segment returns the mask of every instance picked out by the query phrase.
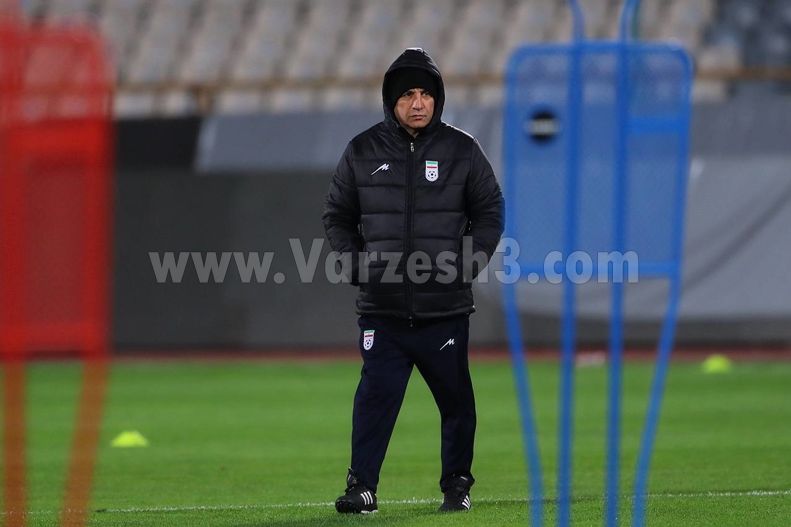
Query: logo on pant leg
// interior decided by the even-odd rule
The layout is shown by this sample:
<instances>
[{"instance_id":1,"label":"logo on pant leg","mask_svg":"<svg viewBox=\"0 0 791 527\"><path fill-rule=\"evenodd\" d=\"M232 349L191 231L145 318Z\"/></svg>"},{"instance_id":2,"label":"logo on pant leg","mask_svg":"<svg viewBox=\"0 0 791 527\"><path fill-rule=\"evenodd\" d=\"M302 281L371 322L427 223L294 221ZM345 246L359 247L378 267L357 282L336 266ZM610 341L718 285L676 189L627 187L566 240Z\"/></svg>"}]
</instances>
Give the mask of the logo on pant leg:
<instances>
[{"instance_id":1,"label":"logo on pant leg","mask_svg":"<svg viewBox=\"0 0 791 527\"><path fill-rule=\"evenodd\" d=\"M365 330L363 334L363 348L367 351L371 349L374 343L374 330Z\"/></svg>"},{"instance_id":2,"label":"logo on pant leg","mask_svg":"<svg viewBox=\"0 0 791 527\"><path fill-rule=\"evenodd\" d=\"M455 346L455 340L454 338L450 338L440 349L441 350L448 346Z\"/></svg>"}]
</instances>

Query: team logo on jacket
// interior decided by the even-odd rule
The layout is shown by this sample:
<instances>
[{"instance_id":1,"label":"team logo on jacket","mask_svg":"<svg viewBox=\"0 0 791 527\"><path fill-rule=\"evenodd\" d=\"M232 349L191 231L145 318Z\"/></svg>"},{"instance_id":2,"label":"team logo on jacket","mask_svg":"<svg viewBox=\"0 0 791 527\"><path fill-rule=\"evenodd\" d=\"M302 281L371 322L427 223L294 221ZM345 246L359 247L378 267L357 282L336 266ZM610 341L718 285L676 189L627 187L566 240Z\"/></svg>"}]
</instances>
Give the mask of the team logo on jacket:
<instances>
[{"instance_id":1,"label":"team logo on jacket","mask_svg":"<svg viewBox=\"0 0 791 527\"><path fill-rule=\"evenodd\" d=\"M365 330L363 334L363 346L364 350L368 351L373 347L374 341L374 330Z\"/></svg>"},{"instance_id":2,"label":"team logo on jacket","mask_svg":"<svg viewBox=\"0 0 791 527\"><path fill-rule=\"evenodd\" d=\"M427 160L425 163L425 176L428 181L433 182L438 179L438 161L431 161Z\"/></svg>"}]
</instances>

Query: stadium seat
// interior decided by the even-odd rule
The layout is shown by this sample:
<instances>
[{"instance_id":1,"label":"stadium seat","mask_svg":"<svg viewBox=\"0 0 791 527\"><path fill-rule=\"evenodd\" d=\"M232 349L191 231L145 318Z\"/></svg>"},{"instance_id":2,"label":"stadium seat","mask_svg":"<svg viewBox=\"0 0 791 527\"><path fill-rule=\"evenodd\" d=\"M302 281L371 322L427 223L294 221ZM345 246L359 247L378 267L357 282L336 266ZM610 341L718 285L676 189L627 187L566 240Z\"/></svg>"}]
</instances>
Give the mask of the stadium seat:
<instances>
[{"instance_id":1,"label":"stadium seat","mask_svg":"<svg viewBox=\"0 0 791 527\"><path fill-rule=\"evenodd\" d=\"M494 0L484 3L477 2L469 4L462 14L456 30L453 31L448 53L444 68L447 74L452 75L476 74L481 71L484 61L492 52L495 35L504 19L505 7L505 2L501 0Z\"/></svg>"},{"instance_id":2,"label":"stadium seat","mask_svg":"<svg viewBox=\"0 0 791 527\"><path fill-rule=\"evenodd\" d=\"M614 26L613 21L618 19L620 4L614 5L608 0L582 0L580 3L585 15L586 34L590 38L597 38L614 37L616 33L612 32Z\"/></svg>"},{"instance_id":3,"label":"stadium seat","mask_svg":"<svg viewBox=\"0 0 791 527\"><path fill-rule=\"evenodd\" d=\"M371 91L364 88L329 88L322 93L321 109L332 110L355 109L360 108L370 108L372 105L370 99ZM381 106L381 94L378 100Z\"/></svg>"},{"instance_id":4,"label":"stadium seat","mask_svg":"<svg viewBox=\"0 0 791 527\"><path fill-rule=\"evenodd\" d=\"M565 6L558 7L558 3L548 2L541 0L528 0L517 5L515 13L507 27L508 41L514 44L521 42L539 42L548 40L559 16L560 10L566 10Z\"/></svg>"},{"instance_id":5,"label":"stadium seat","mask_svg":"<svg viewBox=\"0 0 791 527\"><path fill-rule=\"evenodd\" d=\"M447 48L446 44L450 28L454 27L459 11L459 3L454 0L437 0L429 2L417 2L409 12L407 17L403 21L403 30L394 49L403 49L407 47L421 47L431 54L437 60L442 64L444 56L443 51Z\"/></svg>"},{"instance_id":6,"label":"stadium seat","mask_svg":"<svg viewBox=\"0 0 791 527\"><path fill-rule=\"evenodd\" d=\"M102 32L109 40L111 56L115 66L118 79L122 81L126 79L127 73L132 52L138 41L138 33L140 29L141 13L148 2L144 0L104 0L98 4L100 8L99 25Z\"/></svg>"},{"instance_id":7,"label":"stadium seat","mask_svg":"<svg viewBox=\"0 0 791 527\"><path fill-rule=\"evenodd\" d=\"M746 48L748 52L745 58L748 65L770 67L789 67L791 64L791 33L788 28L780 24L770 22L751 34Z\"/></svg>"},{"instance_id":8,"label":"stadium seat","mask_svg":"<svg viewBox=\"0 0 791 527\"><path fill-rule=\"evenodd\" d=\"M197 25L191 33L192 37L188 44L186 55L182 61L178 76L181 80L189 82L214 82L219 81L222 70L227 64L227 60L242 26L245 13L246 0L225 0L221 3L215 2L208 2Z\"/></svg>"},{"instance_id":9,"label":"stadium seat","mask_svg":"<svg viewBox=\"0 0 791 527\"><path fill-rule=\"evenodd\" d=\"M235 60L230 68L229 79L235 81L257 81L270 79L275 76L276 70L285 51L286 43L283 39L271 39L266 35L259 38L249 38L236 56Z\"/></svg>"},{"instance_id":10,"label":"stadium seat","mask_svg":"<svg viewBox=\"0 0 791 527\"><path fill-rule=\"evenodd\" d=\"M697 67L701 69L714 70L724 70L731 71L737 69L741 64L741 56L739 47L720 44L721 45L711 45L702 49L698 55ZM700 79L695 82L693 86L693 99L698 100L714 101L725 99L728 95L728 85L726 81L709 79Z\"/></svg>"},{"instance_id":11,"label":"stadium seat","mask_svg":"<svg viewBox=\"0 0 791 527\"><path fill-rule=\"evenodd\" d=\"M194 95L184 90L172 90L162 96L158 102L158 106L163 114L169 116L178 116L198 113L199 109L197 101Z\"/></svg>"},{"instance_id":12,"label":"stadium seat","mask_svg":"<svg viewBox=\"0 0 791 527\"><path fill-rule=\"evenodd\" d=\"M254 4L255 11L252 17L252 21L243 35L239 50L231 59L232 63L229 73L230 79L240 81L249 81L266 80L272 78L286 53L288 42L294 31L300 5L299 0L262 0Z\"/></svg>"},{"instance_id":13,"label":"stadium seat","mask_svg":"<svg viewBox=\"0 0 791 527\"><path fill-rule=\"evenodd\" d=\"M114 105L114 111L116 116L121 117L138 117L151 115L155 109L155 96L151 94L117 92L115 96Z\"/></svg>"},{"instance_id":14,"label":"stadium seat","mask_svg":"<svg viewBox=\"0 0 791 527\"><path fill-rule=\"evenodd\" d=\"M227 89L220 92L213 109L215 113L227 114L244 113L251 113L260 111L262 104L262 95L254 91L246 91Z\"/></svg>"},{"instance_id":15,"label":"stadium seat","mask_svg":"<svg viewBox=\"0 0 791 527\"><path fill-rule=\"evenodd\" d=\"M350 15L350 0L325 0L320 2L311 2L304 22L300 29L300 36L295 47L286 49L285 64L284 72L287 77L295 79L308 79L317 78L327 74L337 65L338 57L337 49L341 35L344 31Z\"/></svg>"},{"instance_id":16,"label":"stadium seat","mask_svg":"<svg viewBox=\"0 0 791 527\"><path fill-rule=\"evenodd\" d=\"M263 108L276 112L304 111L314 108L316 103L316 95L313 90L305 89L279 88L263 95Z\"/></svg>"},{"instance_id":17,"label":"stadium seat","mask_svg":"<svg viewBox=\"0 0 791 527\"><path fill-rule=\"evenodd\" d=\"M155 0L152 4L142 30L139 36L140 46L132 60L129 70L129 80L133 82L160 82L172 79L174 67L178 62L179 54L196 10L197 0Z\"/></svg>"},{"instance_id":18,"label":"stadium seat","mask_svg":"<svg viewBox=\"0 0 791 527\"><path fill-rule=\"evenodd\" d=\"M485 74L500 75L504 72L506 60L515 47L526 42L541 42L547 40L553 26L557 12L557 4L538 0L526 0L513 6L505 16L505 25L503 30L496 33L491 52L484 60L481 66L481 72Z\"/></svg>"},{"instance_id":19,"label":"stadium seat","mask_svg":"<svg viewBox=\"0 0 791 527\"><path fill-rule=\"evenodd\" d=\"M653 40L659 38L659 30L664 26L667 15L669 2L649 1L647 2L641 2L640 8L638 13L639 23L639 36L644 39ZM615 26L611 34L614 36L617 34L617 28L618 20L611 21Z\"/></svg>"},{"instance_id":20,"label":"stadium seat","mask_svg":"<svg viewBox=\"0 0 791 527\"><path fill-rule=\"evenodd\" d=\"M681 42L693 55L699 47L703 38L703 29L711 19L714 10L710 0L676 0L670 5L667 20L658 34L664 40L676 40Z\"/></svg>"},{"instance_id":21,"label":"stadium seat","mask_svg":"<svg viewBox=\"0 0 791 527\"><path fill-rule=\"evenodd\" d=\"M760 25L761 15L761 4L764 2L758 2L751 0L730 0L720 5L720 11L724 16L724 20L730 23L742 31L749 31Z\"/></svg>"},{"instance_id":22,"label":"stadium seat","mask_svg":"<svg viewBox=\"0 0 791 527\"><path fill-rule=\"evenodd\" d=\"M45 19L49 21L56 21L60 23L71 21L77 22L88 21L95 21L96 15L92 9L91 0L52 0L45 5L46 9Z\"/></svg>"},{"instance_id":23,"label":"stadium seat","mask_svg":"<svg viewBox=\"0 0 791 527\"><path fill-rule=\"evenodd\" d=\"M373 75L381 75L382 70L387 67L392 59L393 38L399 26L401 17L404 11L404 5L402 1L386 0L374 0L364 4L355 31L349 34L347 44L340 55L340 62L337 69L339 75L348 78L369 77Z\"/></svg>"}]
</instances>

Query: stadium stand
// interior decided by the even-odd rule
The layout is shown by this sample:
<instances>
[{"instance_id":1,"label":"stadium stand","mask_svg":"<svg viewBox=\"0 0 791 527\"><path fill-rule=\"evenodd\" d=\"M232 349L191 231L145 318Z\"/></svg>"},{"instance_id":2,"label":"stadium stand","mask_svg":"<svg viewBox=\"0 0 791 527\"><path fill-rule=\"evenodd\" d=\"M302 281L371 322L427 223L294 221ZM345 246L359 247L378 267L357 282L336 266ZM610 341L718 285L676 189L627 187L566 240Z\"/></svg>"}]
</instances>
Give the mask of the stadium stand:
<instances>
[{"instance_id":1,"label":"stadium stand","mask_svg":"<svg viewBox=\"0 0 791 527\"><path fill-rule=\"evenodd\" d=\"M571 16L562 3L548 0L60 0L30 0L23 3L29 16L39 20L96 24L109 40L119 86L115 109L119 116L180 115L210 111L229 113L378 107L380 74L398 50L417 44L429 50L441 65L448 80L448 92L454 99L487 105L501 100L500 80L508 54L521 42L566 41L570 36ZM726 73L748 67L787 68L791 65L791 0L643 0L638 31L643 39L678 40L694 54L699 71L708 72L696 85L697 98L723 98L730 92ZM615 37L620 0L581 0L586 14L587 34L598 39Z\"/></svg>"}]
</instances>

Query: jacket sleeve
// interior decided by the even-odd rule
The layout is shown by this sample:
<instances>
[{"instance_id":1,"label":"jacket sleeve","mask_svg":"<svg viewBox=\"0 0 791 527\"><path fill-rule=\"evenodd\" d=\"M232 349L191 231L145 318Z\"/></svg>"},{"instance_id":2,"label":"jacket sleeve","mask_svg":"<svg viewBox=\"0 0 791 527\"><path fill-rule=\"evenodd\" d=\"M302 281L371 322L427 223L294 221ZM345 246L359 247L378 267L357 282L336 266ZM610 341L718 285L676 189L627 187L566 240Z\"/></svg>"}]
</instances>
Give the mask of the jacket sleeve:
<instances>
[{"instance_id":1,"label":"jacket sleeve","mask_svg":"<svg viewBox=\"0 0 791 527\"><path fill-rule=\"evenodd\" d=\"M360 210L358 193L351 165L351 145L349 145L340 160L332 177L326 198L322 219L326 235L332 249L337 252L351 255L351 269L347 269L352 275L346 274L345 279L354 285L358 285L358 256L363 247L363 241L359 231L360 217Z\"/></svg>"},{"instance_id":2,"label":"jacket sleeve","mask_svg":"<svg viewBox=\"0 0 791 527\"><path fill-rule=\"evenodd\" d=\"M471 171L466 189L466 211L469 221L469 225L466 235L472 236L473 252L485 252L487 265L494 252L504 229L504 201L501 190L490 163L480 146L477 140L474 140L471 162ZM476 275L483 269L476 269Z\"/></svg>"}]
</instances>

